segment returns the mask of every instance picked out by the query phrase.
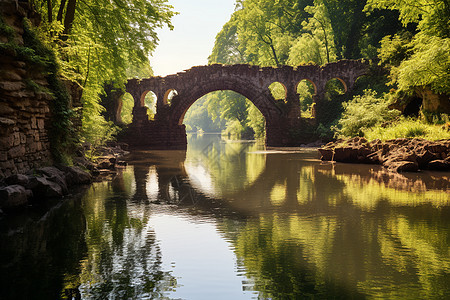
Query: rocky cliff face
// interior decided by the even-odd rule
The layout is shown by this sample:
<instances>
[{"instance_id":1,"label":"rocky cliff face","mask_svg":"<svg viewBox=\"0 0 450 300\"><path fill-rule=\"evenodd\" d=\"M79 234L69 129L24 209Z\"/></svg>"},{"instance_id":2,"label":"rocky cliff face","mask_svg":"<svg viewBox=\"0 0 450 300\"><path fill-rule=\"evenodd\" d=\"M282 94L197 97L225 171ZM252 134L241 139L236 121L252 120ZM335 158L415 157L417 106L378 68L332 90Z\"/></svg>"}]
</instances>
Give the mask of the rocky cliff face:
<instances>
[{"instance_id":1,"label":"rocky cliff face","mask_svg":"<svg viewBox=\"0 0 450 300\"><path fill-rule=\"evenodd\" d=\"M25 54L19 50L24 50L24 19L28 18L32 22L38 22L38 18L27 9L26 4L21 2L18 6L15 1L7 1L1 0L0 5L0 64L0 179L18 173L25 173L31 169L52 163L48 133L50 116L50 103L54 97L47 90L48 85L43 67L26 60Z\"/></svg>"}]
</instances>

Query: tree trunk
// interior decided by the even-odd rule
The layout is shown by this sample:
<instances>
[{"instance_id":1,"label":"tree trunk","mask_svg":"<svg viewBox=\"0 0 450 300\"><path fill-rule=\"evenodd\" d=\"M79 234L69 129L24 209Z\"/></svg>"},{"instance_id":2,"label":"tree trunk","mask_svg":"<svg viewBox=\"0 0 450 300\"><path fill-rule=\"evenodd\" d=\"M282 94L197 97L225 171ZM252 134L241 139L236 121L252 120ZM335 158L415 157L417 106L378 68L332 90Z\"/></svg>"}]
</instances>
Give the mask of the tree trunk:
<instances>
[{"instance_id":1,"label":"tree trunk","mask_svg":"<svg viewBox=\"0 0 450 300\"><path fill-rule=\"evenodd\" d=\"M57 21L60 21L62 23L63 18L63 14L66 3L66 0L61 0L61 2L58 12L57 17Z\"/></svg>"},{"instance_id":2,"label":"tree trunk","mask_svg":"<svg viewBox=\"0 0 450 300\"><path fill-rule=\"evenodd\" d=\"M66 11L66 15L64 21L64 29L63 34L67 36L71 31L75 14L76 6L76 0L68 0L67 8Z\"/></svg>"},{"instance_id":3,"label":"tree trunk","mask_svg":"<svg viewBox=\"0 0 450 300\"><path fill-rule=\"evenodd\" d=\"M52 0L47 0L47 4L48 16L48 22L49 24L52 23L53 19L52 16L53 18L52 13L53 15L52 8Z\"/></svg>"}]
</instances>

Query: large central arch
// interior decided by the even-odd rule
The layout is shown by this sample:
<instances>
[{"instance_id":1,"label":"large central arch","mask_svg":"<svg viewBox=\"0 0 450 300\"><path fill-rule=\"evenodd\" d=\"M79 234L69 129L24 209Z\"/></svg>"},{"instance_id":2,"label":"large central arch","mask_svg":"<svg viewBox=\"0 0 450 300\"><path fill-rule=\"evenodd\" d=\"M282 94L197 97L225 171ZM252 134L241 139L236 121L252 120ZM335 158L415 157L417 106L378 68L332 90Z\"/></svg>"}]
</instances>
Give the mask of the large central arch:
<instances>
[{"instance_id":1,"label":"large central arch","mask_svg":"<svg viewBox=\"0 0 450 300\"><path fill-rule=\"evenodd\" d=\"M249 65L214 65L194 67L184 72L164 77L154 77L140 80L134 79L127 81L126 90L134 97L133 122L129 128L128 142L133 145L143 145L166 149L185 149L187 144L185 127L182 123L185 113L193 103L203 96L211 92L223 90L230 90L238 93L249 99L262 113L266 121L266 146L286 146L298 144L303 141L296 141L289 134L290 128L294 127L298 130L301 123L297 91L297 86L300 81L307 80L312 83L315 89L316 117L320 122L321 110L320 102L324 95L326 82L334 77L342 82L347 90L351 90L357 78L367 72L368 64L357 60L344 60L336 63L329 64L322 67L313 65L294 67L285 66L278 68L253 66ZM148 120L146 108L142 99L151 90L157 97L157 112L153 121ZM274 99L269 89L270 85L275 82L281 83L286 89L286 101L278 101Z\"/></svg>"}]
</instances>

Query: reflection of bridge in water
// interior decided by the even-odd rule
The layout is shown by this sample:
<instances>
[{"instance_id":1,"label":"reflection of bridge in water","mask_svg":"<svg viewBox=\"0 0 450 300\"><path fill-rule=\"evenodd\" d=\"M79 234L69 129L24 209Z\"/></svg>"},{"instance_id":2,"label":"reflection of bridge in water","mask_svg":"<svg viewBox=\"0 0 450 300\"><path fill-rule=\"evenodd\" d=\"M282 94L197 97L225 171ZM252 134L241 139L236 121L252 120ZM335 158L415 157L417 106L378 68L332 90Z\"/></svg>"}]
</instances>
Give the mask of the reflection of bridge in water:
<instances>
[{"instance_id":1,"label":"reflection of bridge in water","mask_svg":"<svg viewBox=\"0 0 450 300\"><path fill-rule=\"evenodd\" d=\"M394 187L398 190L413 194L419 192L447 190L450 186L450 182L443 177L439 180L432 175L422 174L405 175L386 173L378 166L359 165L357 170L353 165L341 165L323 164L313 159L304 159L299 163L299 153L292 154L284 153L256 154L265 156L265 164L263 169L254 181L243 187L242 189L222 192L220 196L211 197L209 192L202 191L193 181L195 174L189 174L184 165L186 152L182 151L158 152L144 153L153 157L144 161L129 161L133 168L136 190L133 196L133 201L147 201L157 203L164 203L185 206L223 207L244 214L260 211L276 209L280 211L293 211L308 210L327 211L334 208L330 203L331 199L340 198L352 202L357 200L347 199L346 189L354 185L358 186L376 185L376 188L385 190ZM148 185L152 171L156 182L152 186ZM397 205L407 205L406 201L400 201ZM157 187L157 192L149 190ZM148 197L153 193L154 197Z\"/></svg>"}]
</instances>

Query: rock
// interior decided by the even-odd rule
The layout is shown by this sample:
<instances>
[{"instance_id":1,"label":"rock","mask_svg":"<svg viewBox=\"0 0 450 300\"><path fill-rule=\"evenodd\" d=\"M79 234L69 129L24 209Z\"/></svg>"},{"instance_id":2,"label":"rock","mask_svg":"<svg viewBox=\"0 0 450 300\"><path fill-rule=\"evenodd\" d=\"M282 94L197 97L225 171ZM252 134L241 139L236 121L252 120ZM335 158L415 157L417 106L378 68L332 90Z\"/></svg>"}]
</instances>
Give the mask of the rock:
<instances>
[{"instance_id":1,"label":"rock","mask_svg":"<svg viewBox=\"0 0 450 300\"><path fill-rule=\"evenodd\" d=\"M81 157L77 157L73 159L74 164L75 164L84 168L91 171L95 168L95 165L91 162L86 159L87 158Z\"/></svg>"},{"instance_id":2,"label":"rock","mask_svg":"<svg viewBox=\"0 0 450 300\"><path fill-rule=\"evenodd\" d=\"M449 162L445 160L434 160L430 162L429 162L427 166L427 168L431 170L444 171L450 171L450 162Z\"/></svg>"},{"instance_id":3,"label":"rock","mask_svg":"<svg viewBox=\"0 0 450 300\"><path fill-rule=\"evenodd\" d=\"M421 169L430 168L437 170L447 170L447 163L450 163L450 140L443 140L435 142L421 139L405 139L407 138L389 140L384 142L378 139L370 142L362 138L356 137L348 140L340 140L333 143L329 143L322 148L318 149L321 155L321 160L334 160L339 162L362 163L374 163L381 164L392 171L417 171L417 168ZM430 165L431 161L437 161Z\"/></svg>"},{"instance_id":4,"label":"rock","mask_svg":"<svg viewBox=\"0 0 450 300\"><path fill-rule=\"evenodd\" d=\"M27 187L32 190L33 194L35 200L43 200L47 198L54 198L63 196L63 191L61 187L57 183L50 181L43 177L32 177Z\"/></svg>"},{"instance_id":5,"label":"rock","mask_svg":"<svg viewBox=\"0 0 450 300\"><path fill-rule=\"evenodd\" d=\"M341 147L339 148L335 148L334 153L334 160L340 162L357 162L358 152L358 148L354 147Z\"/></svg>"},{"instance_id":6,"label":"rock","mask_svg":"<svg viewBox=\"0 0 450 300\"><path fill-rule=\"evenodd\" d=\"M331 161L333 158L333 151L332 149L320 148L318 150L321 155L321 157L320 159L324 161Z\"/></svg>"},{"instance_id":7,"label":"rock","mask_svg":"<svg viewBox=\"0 0 450 300\"><path fill-rule=\"evenodd\" d=\"M417 172L419 168L417 163L409 161L393 161L383 165L390 171L397 172Z\"/></svg>"},{"instance_id":8,"label":"rock","mask_svg":"<svg viewBox=\"0 0 450 300\"><path fill-rule=\"evenodd\" d=\"M5 183L9 185L20 185L26 187L29 181L29 180L28 176L21 174L16 174L11 176L10 176L5 179Z\"/></svg>"},{"instance_id":9,"label":"rock","mask_svg":"<svg viewBox=\"0 0 450 300\"><path fill-rule=\"evenodd\" d=\"M38 173L45 175L46 179L53 182L57 184L61 187L63 194L68 194L68 189L64 172L63 172L55 167L44 167L37 170Z\"/></svg>"},{"instance_id":10,"label":"rock","mask_svg":"<svg viewBox=\"0 0 450 300\"><path fill-rule=\"evenodd\" d=\"M105 156L107 157L102 157L97 164L97 168L99 169L103 169L114 170L115 168L116 158L111 156Z\"/></svg>"},{"instance_id":11,"label":"rock","mask_svg":"<svg viewBox=\"0 0 450 300\"><path fill-rule=\"evenodd\" d=\"M19 185L10 185L0 189L0 207L3 208L8 208L22 206L27 204L28 202L28 197L29 193L23 186Z\"/></svg>"},{"instance_id":12,"label":"rock","mask_svg":"<svg viewBox=\"0 0 450 300\"><path fill-rule=\"evenodd\" d=\"M127 151L129 149L129 145L127 143L119 142L118 145L122 150Z\"/></svg>"},{"instance_id":13,"label":"rock","mask_svg":"<svg viewBox=\"0 0 450 300\"><path fill-rule=\"evenodd\" d=\"M16 124L17 123L13 120L7 118L1 117L0 118L0 125L3 126L12 126Z\"/></svg>"},{"instance_id":14,"label":"rock","mask_svg":"<svg viewBox=\"0 0 450 300\"><path fill-rule=\"evenodd\" d=\"M424 148L421 148L417 153L417 161L419 165L420 168L422 168L426 167L429 162L436 159L437 158L435 154Z\"/></svg>"},{"instance_id":15,"label":"rock","mask_svg":"<svg viewBox=\"0 0 450 300\"><path fill-rule=\"evenodd\" d=\"M125 161L118 161L117 164L119 166L127 166L127 162Z\"/></svg>"},{"instance_id":16,"label":"rock","mask_svg":"<svg viewBox=\"0 0 450 300\"><path fill-rule=\"evenodd\" d=\"M80 168L75 166L73 167L69 167L63 166L59 168L66 173L66 181L69 186L71 186L83 184L88 184L92 182L92 176L88 173L84 171Z\"/></svg>"}]
</instances>

